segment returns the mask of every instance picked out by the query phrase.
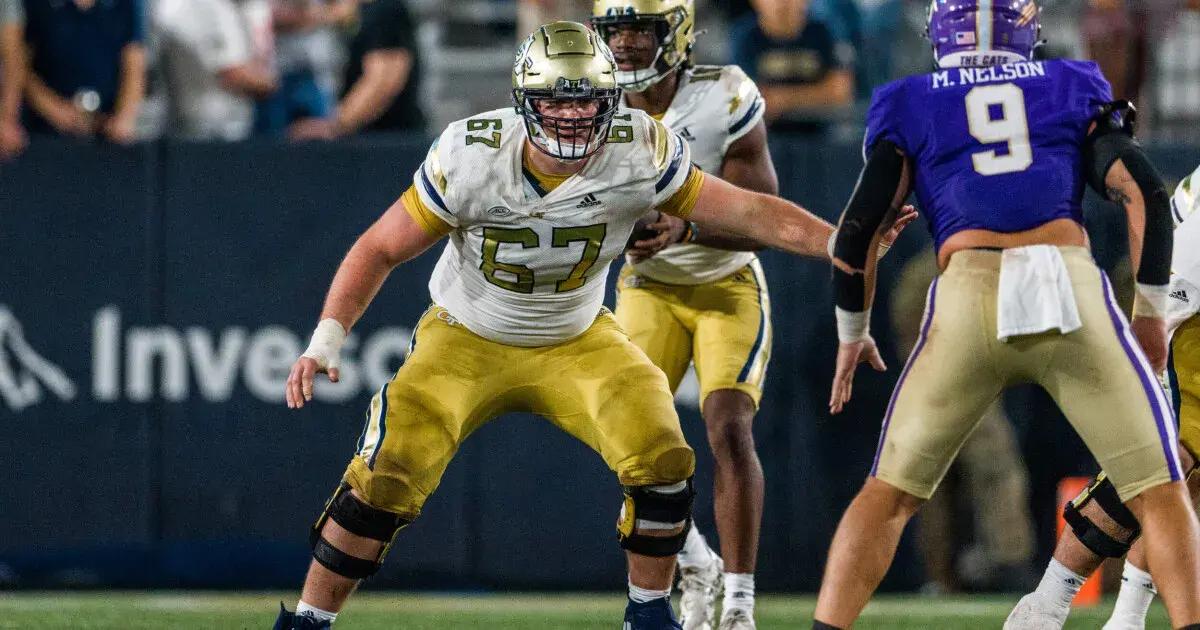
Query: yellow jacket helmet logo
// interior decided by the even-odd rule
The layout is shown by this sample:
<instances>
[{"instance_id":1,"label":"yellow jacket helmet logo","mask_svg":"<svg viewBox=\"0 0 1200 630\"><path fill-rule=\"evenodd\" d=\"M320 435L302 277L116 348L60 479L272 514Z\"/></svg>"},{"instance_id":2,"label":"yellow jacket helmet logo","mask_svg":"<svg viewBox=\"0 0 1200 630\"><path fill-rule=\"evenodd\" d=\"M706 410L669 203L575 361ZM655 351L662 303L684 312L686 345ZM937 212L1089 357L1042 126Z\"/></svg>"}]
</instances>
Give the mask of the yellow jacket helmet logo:
<instances>
[{"instance_id":1,"label":"yellow jacket helmet logo","mask_svg":"<svg viewBox=\"0 0 1200 630\"><path fill-rule=\"evenodd\" d=\"M690 62L696 36L694 20L695 13L694 0L594 0L591 24L606 42L622 26L644 26L653 29L658 45L654 59L648 67L629 71L617 71L617 78L621 87L630 91L640 92L659 82L672 71Z\"/></svg>"}]
</instances>

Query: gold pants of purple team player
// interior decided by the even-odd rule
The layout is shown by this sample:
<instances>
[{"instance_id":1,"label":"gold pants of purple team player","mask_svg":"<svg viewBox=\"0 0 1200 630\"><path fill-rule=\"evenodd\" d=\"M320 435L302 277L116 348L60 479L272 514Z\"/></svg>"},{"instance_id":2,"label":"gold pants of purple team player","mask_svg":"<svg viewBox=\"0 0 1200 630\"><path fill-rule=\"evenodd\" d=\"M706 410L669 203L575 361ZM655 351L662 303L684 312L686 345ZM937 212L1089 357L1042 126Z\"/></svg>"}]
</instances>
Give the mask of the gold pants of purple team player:
<instances>
[{"instance_id":1,"label":"gold pants of purple team player","mask_svg":"<svg viewBox=\"0 0 1200 630\"><path fill-rule=\"evenodd\" d=\"M1055 400L1125 501L1156 485L1183 478L1176 451L1174 419L1166 398L1116 303L1107 277L1094 263L1087 248L1061 247L1083 327L1064 336L1057 331L1017 337L1003 343L997 339L997 297L1002 253L997 251L967 250L953 254L947 269L930 285L920 337L900 377L884 418L872 475L916 497L929 499L988 405L1009 385L1032 382L1044 388Z\"/></svg>"}]
</instances>

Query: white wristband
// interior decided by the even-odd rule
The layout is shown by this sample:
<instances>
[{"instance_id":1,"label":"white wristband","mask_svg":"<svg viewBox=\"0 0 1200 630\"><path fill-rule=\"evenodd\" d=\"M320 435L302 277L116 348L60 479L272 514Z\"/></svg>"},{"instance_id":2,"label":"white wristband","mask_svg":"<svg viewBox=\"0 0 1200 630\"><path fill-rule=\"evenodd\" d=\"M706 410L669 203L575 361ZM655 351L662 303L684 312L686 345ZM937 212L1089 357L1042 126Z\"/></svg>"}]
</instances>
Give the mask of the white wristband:
<instances>
[{"instance_id":1,"label":"white wristband","mask_svg":"<svg viewBox=\"0 0 1200 630\"><path fill-rule=\"evenodd\" d=\"M838 233L836 229L831 234L827 242L827 248L826 250L828 255L831 260L834 258L835 245Z\"/></svg>"},{"instance_id":2,"label":"white wristband","mask_svg":"<svg viewBox=\"0 0 1200 630\"><path fill-rule=\"evenodd\" d=\"M1150 285L1137 283L1133 311L1133 317L1165 318L1167 314L1167 308L1169 285Z\"/></svg>"},{"instance_id":3,"label":"white wristband","mask_svg":"<svg viewBox=\"0 0 1200 630\"><path fill-rule=\"evenodd\" d=\"M855 343L869 338L870 309L860 312L848 311L836 306L835 313L839 343Z\"/></svg>"},{"instance_id":4,"label":"white wristband","mask_svg":"<svg viewBox=\"0 0 1200 630\"><path fill-rule=\"evenodd\" d=\"M320 321L313 333L308 347L302 355L314 359L320 368L333 369L340 367L340 351L346 336L346 331L338 321L331 318L327 318Z\"/></svg>"}]
</instances>

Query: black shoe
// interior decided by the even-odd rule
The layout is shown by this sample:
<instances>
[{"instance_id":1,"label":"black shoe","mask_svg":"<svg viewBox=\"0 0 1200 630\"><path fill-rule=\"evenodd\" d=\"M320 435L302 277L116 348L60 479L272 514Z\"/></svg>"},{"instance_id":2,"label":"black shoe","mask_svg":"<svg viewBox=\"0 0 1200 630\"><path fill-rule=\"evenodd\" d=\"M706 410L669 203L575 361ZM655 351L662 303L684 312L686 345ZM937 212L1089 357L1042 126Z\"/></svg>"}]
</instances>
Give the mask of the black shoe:
<instances>
[{"instance_id":1,"label":"black shoe","mask_svg":"<svg viewBox=\"0 0 1200 630\"><path fill-rule=\"evenodd\" d=\"M280 608L280 613L272 630L331 630L332 624L328 621L319 620L307 615L298 615L286 610L281 601Z\"/></svg>"},{"instance_id":2,"label":"black shoe","mask_svg":"<svg viewBox=\"0 0 1200 630\"><path fill-rule=\"evenodd\" d=\"M644 603L638 603L628 600L623 625L623 630L683 630L681 626L676 619L669 598L663 598Z\"/></svg>"}]
</instances>

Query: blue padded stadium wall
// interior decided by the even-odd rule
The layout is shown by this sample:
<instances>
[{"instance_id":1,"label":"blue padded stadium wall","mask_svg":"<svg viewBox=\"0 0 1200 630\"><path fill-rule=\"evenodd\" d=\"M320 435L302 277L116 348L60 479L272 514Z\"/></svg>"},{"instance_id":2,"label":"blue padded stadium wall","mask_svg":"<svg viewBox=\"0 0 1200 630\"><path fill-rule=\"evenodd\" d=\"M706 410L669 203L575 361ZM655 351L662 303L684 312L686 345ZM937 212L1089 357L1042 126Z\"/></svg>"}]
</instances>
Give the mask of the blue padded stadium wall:
<instances>
[{"instance_id":1,"label":"blue padded stadium wall","mask_svg":"<svg viewBox=\"0 0 1200 630\"><path fill-rule=\"evenodd\" d=\"M341 385L319 387L318 403L293 412L282 404L282 380L307 340L334 268L357 234L403 191L427 146L426 139L401 137L332 144L155 144L126 149L52 141L35 142L26 156L0 170L0 364L0 586L295 587L307 564L306 529L335 485L362 429L366 401L401 362L411 326L427 305L426 281L441 247L396 270L355 332ZM620 490L598 457L536 416L508 416L488 424L465 444L417 523L402 532L374 586L432 588L618 588L623 582L623 559L613 535ZM825 412L835 342L827 266L770 252L763 255L772 297L775 341L767 388L755 431L768 482L759 574L764 590L815 589L832 528L870 466L883 408L902 364L888 339L887 292L903 262L929 242L918 222L884 263L875 327L891 368L887 374L861 373L851 409L835 419ZM1015 417L1034 483L1040 554L1048 553L1053 524L1053 480L1061 474L1087 472L1091 464L1075 438L1036 392L1019 392ZM859 146L776 138L772 148L784 195L835 221L852 187L862 160ZM1089 225L1100 262L1111 268L1125 250L1123 221L1111 206L1089 201ZM711 462L695 406L680 407L688 438L699 451L697 522L712 537ZM1200 161L1200 147L1155 147L1155 159L1169 179L1185 175ZM922 579L916 555L907 541L886 586L913 589Z\"/></svg>"}]
</instances>

